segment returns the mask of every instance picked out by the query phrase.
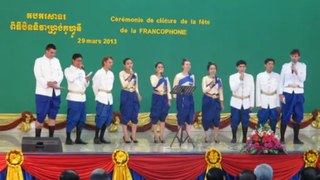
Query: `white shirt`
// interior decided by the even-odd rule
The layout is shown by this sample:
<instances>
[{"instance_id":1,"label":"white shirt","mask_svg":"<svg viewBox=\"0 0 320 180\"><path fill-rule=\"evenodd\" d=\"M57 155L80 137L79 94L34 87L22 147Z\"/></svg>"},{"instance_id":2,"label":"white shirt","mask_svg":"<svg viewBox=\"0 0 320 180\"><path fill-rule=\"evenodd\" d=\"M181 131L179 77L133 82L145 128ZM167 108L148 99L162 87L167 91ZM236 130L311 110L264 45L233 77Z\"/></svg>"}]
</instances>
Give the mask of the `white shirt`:
<instances>
[{"instance_id":1,"label":"white shirt","mask_svg":"<svg viewBox=\"0 0 320 180\"><path fill-rule=\"evenodd\" d=\"M167 83L166 87L164 83L161 84L157 87L156 87L160 79L155 75L151 75L150 77L150 81L153 88L159 92L163 92L167 91L167 95L168 99L172 99L171 92L170 94L171 90L170 83L168 77L164 77Z\"/></svg>"},{"instance_id":2,"label":"white shirt","mask_svg":"<svg viewBox=\"0 0 320 180\"><path fill-rule=\"evenodd\" d=\"M51 59L47 58L45 55L42 57L40 57L35 60L34 69L34 73L36 81L36 88L35 93L38 95L42 95L52 97L53 92L53 88L47 86L47 82L51 81L55 81L57 82L57 86L59 86L63 79L63 74L62 69L60 65L60 63L58 59L54 57ZM61 93L59 89L55 89L55 95L60 95L60 92Z\"/></svg>"},{"instance_id":3,"label":"white shirt","mask_svg":"<svg viewBox=\"0 0 320 180\"><path fill-rule=\"evenodd\" d=\"M93 84L92 86L94 94L95 94L95 100L101 103L108 105L112 105L113 103L113 97L111 92L113 88L114 79L114 75L112 71L108 70L107 72L104 68L100 68L95 74L92 80ZM105 92L108 91L109 91L109 93Z\"/></svg>"},{"instance_id":4,"label":"white shirt","mask_svg":"<svg viewBox=\"0 0 320 180\"><path fill-rule=\"evenodd\" d=\"M297 94L301 94L304 93L304 82L306 79L306 66L304 63L298 62L296 64L297 74L293 73L292 72L291 67L293 63L291 62L287 63L286 63L282 66L280 78L280 88L279 93L281 94L284 92L291 93L293 92ZM288 86L300 86L294 88Z\"/></svg>"},{"instance_id":5,"label":"white shirt","mask_svg":"<svg viewBox=\"0 0 320 180\"><path fill-rule=\"evenodd\" d=\"M254 107L254 80L252 75L245 73L244 74L244 79L242 80L240 80L240 73L235 73L229 77L229 82L232 93L232 96L230 101L230 105L235 108L240 110L242 105L244 109L247 109L251 107ZM247 98L242 99L238 98L234 97L234 96L243 97L249 97Z\"/></svg>"},{"instance_id":6,"label":"white shirt","mask_svg":"<svg viewBox=\"0 0 320 180\"><path fill-rule=\"evenodd\" d=\"M269 73L265 71L258 74L256 80L256 107L260 107L267 109L269 105L270 110L271 109L278 107L280 107L279 92L280 75L277 73L273 72ZM275 95L270 95L273 94Z\"/></svg>"},{"instance_id":7,"label":"white shirt","mask_svg":"<svg viewBox=\"0 0 320 180\"><path fill-rule=\"evenodd\" d=\"M128 82L128 76L129 78L130 74L126 73L124 70L120 72L119 75L120 80L122 87L123 88L127 89L131 88L135 88L135 90L139 95L138 82L138 77L137 73L134 73L135 78L131 78L130 82L129 80Z\"/></svg>"},{"instance_id":8,"label":"white shirt","mask_svg":"<svg viewBox=\"0 0 320 180\"><path fill-rule=\"evenodd\" d=\"M67 80L68 86L68 93L66 99L70 101L83 102L87 101L86 100L86 96L85 91L89 84L86 80L85 77L85 71L72 65L71 66L65 69L64 72L65 76Z\"/></svg>"},{"instance_id":9,"label":"white shirt","mask_svg":"<svg viewBox=\"0 0 320 180\"><path fill-rule=\"evenodd\" d=\"M224 101L223 91L222 86L222 82L221 78L217 78L218 81L220 81L220 85L218 82L214 82L217 83L211 88L212 87L208 85L214 80L212 78L208 76L204 76L202 79L202 89L203 93L213 94L217 94L218 92L220 101Z\"/></svg>"}]
</instances>

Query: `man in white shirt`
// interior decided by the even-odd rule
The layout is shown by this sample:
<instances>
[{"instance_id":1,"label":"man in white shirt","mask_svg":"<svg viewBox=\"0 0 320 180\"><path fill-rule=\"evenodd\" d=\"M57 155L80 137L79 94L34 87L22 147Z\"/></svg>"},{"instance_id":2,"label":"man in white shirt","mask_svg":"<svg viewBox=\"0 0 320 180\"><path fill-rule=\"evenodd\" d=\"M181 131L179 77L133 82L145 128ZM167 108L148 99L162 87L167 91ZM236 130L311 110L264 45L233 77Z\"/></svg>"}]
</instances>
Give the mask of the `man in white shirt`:
<instances>
[{"instance_id":1,"label":"man in white shirt","mask_svg":"<svg viewBox=\"0 0 320 180\"><path fill-rule=\"evenodd\" d=\"M55 120L60 107L60 101L61 103L60 94L60 84L63 79L63 73L60 64L59 60L55 57L56 53L56 46L53 44L49 44L46 46L45 55L42 57L40 57L35 60L34 69L34 73L36 81L35 100L36 98L36 108L37 120L35 124L36 128L35 133L36 138L41 136L41 130L43 126L44 121L47 115L49 119L48 123L49 133L49 137L53 137L55 128Z\"/></svg>"},{"instance_id":2,"label":"man in white shirt","mask_svg":"<svg viewBox=\"0 0 320 180\"><path fill-rule=\"evenodd\" d=\"M280 87L279 94L280 100L282 104L282 113L280 133L281 135L280 141L283 143L285 142L285 134L286 128L289 123L292 115L293 122L294 121L293 125L294 135L294 144L304 144L298 137L299 136L300 124L303 119L304 111L304 82L306 79L306 66L304 63L298 62L300 59L300 51L297 49L293 49L290 54L291 62L285 63L282 67L280 78Z\"/></svg>"},{"instance_id":3,"label":"man in white shirt","mask_svg":"<svg viewBox=\"0 0 320 180\"><path fill-rule=\"evenodd\" d=\"M258 74L256 80L256 105L259 110L257 115L258 117L258 125L264 125L269 119L271 128L274 132L275 134L276 128L276 124L277 122L280 109L279 92L280 75L277 73L273 72L273 69L275 64L275 60L271 58L269 58L265 60L265 71Z\"/></svg>"},{"instance_id":4,"label":"man in white shirt","mask_svg":"<svg viewBox=\"0 0 320 180\"><path fill-rule=\"evenodd\" d=\"M232 93L232 96L230 101L231 109L231 118L232 138L231 143L236 143L236 136L237 128L240 122L242 123L242 128L243 136L242 143L246 143L247 134L249 123L250 118L249 114L252 110L254 106L254 80L252 75L245 73L246 69L246 62L243 60L239 60L236 64L238 72L234 74L229 77L229 82Z\"/></svg>"},{"instance_id":5,"label":"man in white shirt","mask_svg":"<svg viewBox=\"0 0 320 180\"><path fill-rule=\"evenodd\" d=\"M71 138L71 133L74 127L77 127L75 144L88 144L81 139L81 133L86 121L86 106L85 104L86 100L86 96L85 91L88 86L90 77L85 75L85 71L83 69L83 58L81 54L75 53L72 57L72 65L65 69L64 73L67 80L68 86L68 93L66 98L68 102L67 121L66 133L67 135L65 143L68 145L74 144Z\"/></svg>"},{"instance_id":6,"label":"man in white shirt","mask_svg":"<svg viewBox=\"0 0 320 180\"><path fill-rule=\"evenodd\" d=\"M102 68L97 71L94 76L92 80L93 80L93 85L92 85L95 96L96 104L96 118L95 116L96 130L94 140L94 144L99 144L103 143L105 144L109 144L110 142L104 139L104 134L106 130L107 126L108 128L111 123L113 118L113 112L112 108L113 100L112 92L114 80L114 75L112 71L110 70L112 67L113 63L113 59L111 56L107 56L102 59ZM99 133L100 131L100 135L99 137Z\"/></svg>"}]
</instances>

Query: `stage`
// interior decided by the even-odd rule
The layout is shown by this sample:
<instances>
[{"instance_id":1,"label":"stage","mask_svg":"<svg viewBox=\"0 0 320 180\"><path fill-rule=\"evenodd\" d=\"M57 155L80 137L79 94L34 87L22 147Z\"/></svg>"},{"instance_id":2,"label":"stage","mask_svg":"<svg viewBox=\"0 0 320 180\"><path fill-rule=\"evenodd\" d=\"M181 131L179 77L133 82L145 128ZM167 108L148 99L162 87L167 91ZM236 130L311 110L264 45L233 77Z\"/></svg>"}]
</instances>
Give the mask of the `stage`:
<instances>
[{"instance_id":1,"label":"stage","mask_svg":"<svg viewBox=\"0 0 320 180\"><path fill-rule=\"evenodd\" d=\"M154 143L149 113L140 113L137 136L139 143L133 143L127 144L123 142L122 128L119 123L121 122L121 116L115 112L113 122L106 133L104 137L112 143L110 144L93 144L94 130L95 126L94 121L94 114L88 114L85 128L82 134L82 139L89 143L86 145L64 145L66 133L65 131L66 115L58 115L56 127L55 136L61 138L64 153L112 153L114 149L121 149L127 152L136 154L145 153L175 154L178 153L204 153L209 147L214 147L223 153L239 153L244 144L241 143L242 137L241 124L237 132L238 141L234 144L231 143L230 113L225 113L221 114L220 134L219 133L220 141L219 145L213 142L213 130L208 130L211 138L210 143L204 143L204 134L201 123L201 113L196 113L191 135L195 145L195 148L191 144L186 142L180 147L177 139L170 148L170 144L176 134L177 122L175 114L169 114L166 121L165 138L165 143ZM0 117L1 122L0 127L1 142L0 152L7 152L14 148L20 149L22 137L34 137L35 133L35 129L34 125L35 117L32 113L27 111L20 114L2 114ZM300 137L304 144L302 145L293 145L293 128L288 127L286 133L286 142L285 146L288 153L301 153L311 149L320 149L320 133L319 129L320 119L320 110L315 110L311 113L305 113L303 122L301 123ZM251 113L249 128L247 136L249 136L257 125L257 119L256 114ZM48 129L43 127L42 137L48 137ZM275 132L278 137L280 136L279 121ZM71 136L74 141L76 134L74 129Z\"/></svg>"},{"instance_id":2,"label":"stage","mask_svg":"<svg viewBox=\"0 0 320 180\"><path fill-rule=\"evenodd\" d=\"M128 144L124 143L122 139L123 134L120 127L118 132L106 132L105 138L112 142L110 144L93 144L94 131L90 130L84 130L82 136L84 141L89 143L86 145L65 145L64 143L66 134L65 133L65 129L55 130L55 137L59 137L61 139L64 153L112 153L114 149L121 149L131 154L135 154L158 153L162 154L197 153L205 153L208 148L213 147L217 148L223 153L239 153L243 145L241 142L242 138L242 132L240 128L237 133L238 142L235 144L230 143L231 139L231 131L229 126L220 130L220 144L215 144L212 138L210 143L204 143L204 137L203 130L193 128L191 136L194 141L195 147L193 148L192 144L185 142L180 148L177 139L170 148L170 145L176 133L166 129L165 132L165 143L153 143L153 133L149 130L145 132L137 132L137 138L139 142L138 144L132 143ZM305 143L302 145L293 145L293 132L291 128L288 128L286 134L286 142L285 146L288 153L302 153L310 149L320 149L320 130L309 126L301 130L300 138ZM6 131L0 131L1 140L0 141L0 152L7 152L12 149L21 148L21 141L23 136L34 136L34 127L28 132L22 132L18 129L14 129ZM43 137L48 136L48 130L44 129L42 133ZM73 141L75 138L75 131L71 134ZM248 136L252 133L252 129L249 129ZM279 128L276 133L279 137ZM213 137L212 131L210 134Z\"/></svg>"}]
</instances>

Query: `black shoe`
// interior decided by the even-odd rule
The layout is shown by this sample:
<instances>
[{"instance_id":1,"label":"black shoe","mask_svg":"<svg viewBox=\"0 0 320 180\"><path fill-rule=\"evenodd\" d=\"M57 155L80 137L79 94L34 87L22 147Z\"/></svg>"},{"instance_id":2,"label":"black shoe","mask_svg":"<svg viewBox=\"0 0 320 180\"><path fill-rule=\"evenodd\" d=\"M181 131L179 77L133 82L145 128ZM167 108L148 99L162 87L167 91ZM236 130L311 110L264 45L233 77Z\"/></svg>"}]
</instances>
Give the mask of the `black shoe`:
<instances>
[{"instance_id":1,"label":"black shoe","mask_svg":"<svg viewBox=\"0 0 320 180\"><path fill-rule=\"evenodd\" d=\"M237 128L232 128L232 138L231 143L236 143L237 139L236 141L237 137L236 139Z\"/></svg>"},{"instance_id":2,"label":"black shoe","mask_svg":"<svg viewBox=\"0 0 320 180\"><path fill-rule=\"evenodd\" d=\"M219 144L220 142L220 140L218 139L216 139L214 140L216 144Z\"/></svg>"},{"instance_id":3,"label":"black shoe","mask_svg":"<svg viewBox=\"0 0 320 180\"><path fill-rule=\"evenodd\" d=\"M154 138L154 143L159 143L159 139L155 137Z\"/></svg>"},{"instance_id":4,"label":"black shoe","mask_svg":"<svg viewBox=\"0 0 320 180\"><path fill-rule=\"evenodd\" d=\"M159 139L161 143L165 143L164 139L161 139L159 136Z\"/></svg>"},{"instance_id":5,"label":"black shoe","mask_svg":"<svg viewBox=\"0 0 320 180\"><path fill-rule=\"evenodd\" d=\"M41 137L41 130L43 129L37 128L35 130L35 137Z\"/></svg>"},{"instance_id":6,"label":"black shoe","mask_svg":"<svg viewBox=\"0 0 320 180\"><path fill-rule=\"evenodd\" d=\"M54 137L55 126L48 126L49 132L49 137Z\"/></svg>"},{"instance_id":7,"label":"black shoe","mask_svg":"<svg viewBox=\"0 0 320 180\"><path fill-rule=\"evenodd\" d=\"M87 142L86 142L81 139L76 139L75 142L75 144L87 144Z\"/></svg>"},{"instance_id":8,"label":"black shoe","mask_svg":"<svg viewBox=\"0 0 320 180\"><path fill-rule=\"evenodd\" d=\"M282 123L280 125L280 142L281 144L285 144L285 132L287 127L288 126Z\"/></svg>"},{"instance_id":9,"label":"black shoe","mask_svg":"<svg viewBox=\"0 0 320 180\"><path fill-rule=\"evenodd\" d=\"M75 143L71 140L73 139L67 138L65 142L66 145L73 145Z\"/></svg>"},{"instance_id":10,"label":"black shoe","mask_svg":"<svg viewBox=\"0 0 320 180\"><path fill-rule=\"evenodd\" d=\"M68 132L66 134L66 139L65 143L66 145L70 145L74 144L74 143L71 138L71 134L72 133Z\"/></svg>"},{"instance_id":11,"label":"black shoe","mask_svg":"<svg viewBox=\"0 0 320 180\"><path fill-rule=\"evenodd\" d=\"M101 144L101 142L99 138L94 138L94 144Z\"/></svg>"},{"instance_id":12,"label":"black shoe","mask_svg":"<svg viewBox=\"0 0 320 180\"><path fill-rule=\"evenodd\" d=\"M138 140L134 139L136 140L134 140L131 135L130 138L134 143L138 143Z\"/></svg>"},{"instance_id":13,"label":"black shoe","mask_svg":"<svg viewBox=\"0 0 320 180\"><path fill-rule=\"evenodd\" d=\"M87 142L84 142L81 138L81 134L82 130L78 128L77 127L76 137L75 144L87 144Z\"/></svg>"},{"instance_id":14,"label":"black shoe","mask_svg":"<svg viewBox=\"0 0 320 180\"><path fill-rule=\"evenodd\" d=\"M294 135L294 139L293 143L296 144L304 144L299 138L299 136L300 124L296 123L293 125Z\"/></svg>"},{"instance_id":15,"label":"black shoe","mask_svg":"<svg viewBox=\"0 0 320 180\"><path fill-rule=\"evenodd\" d=\"M111 142L104 139L105 138L100 138L100 142L104 144L110 144Z\"/></svg>"},{"instance_id":16,"label":"black shoe","mask_svg":"<svg viewBox=\"0 0 320 180\"><path fill-rule=\"evenodd\" d=\"M101 142L99 138L99 135L100 129L96 127L94 141L93 139L94 144L101 144Z\"/></svg>"},{"instance_id":17,"label":"black shoe","mask_svg":"<svg viewBox=\"0 0 320 180\"><path fill-rule=\"evenodd\" d=\"M248 127L242 127L243 135L242 143L246 143L247 137L247 135Z\"/></svg>"},{"instance_id":18,"label":"black shoe","mask_svg":"<svg viewBox=\"0 0 320 180\"><path fill-rule=\"evenodd\" d=\"M112 143L104 139L104 135L106 130L106 126L104 124L101 129L100 136L100 142L104 144L109 144Z\"/></svg>"},{"instance_id":19,"label":"black shoe","mask_svg":"<svg viewBox=\"0 0 320 180\"><path fill-rule=\"evenodd\" d=\"M204 141L205 143L209 143L209 141L206 137Z\"/></svg>"},{"instance_id":20,"label":"black shoe","mask_svg":"<svg viewBox=\"0 0 320 180\"><path fill-rule=\"evenodd\" d=\"M124 135L123 137L123 141L128 144L132 142L130 141L126 141Z\"/></svg>"},{"instance_id":21,"label":"black shoe","mask_svg":"<svg viewBox=\"0 0 320 180\"><path fill-rule=\"evenodd\" d=\"M297 144L305 144L299 139L294 139L294 142L292 143Z\"/></svg>"}]
</instances>

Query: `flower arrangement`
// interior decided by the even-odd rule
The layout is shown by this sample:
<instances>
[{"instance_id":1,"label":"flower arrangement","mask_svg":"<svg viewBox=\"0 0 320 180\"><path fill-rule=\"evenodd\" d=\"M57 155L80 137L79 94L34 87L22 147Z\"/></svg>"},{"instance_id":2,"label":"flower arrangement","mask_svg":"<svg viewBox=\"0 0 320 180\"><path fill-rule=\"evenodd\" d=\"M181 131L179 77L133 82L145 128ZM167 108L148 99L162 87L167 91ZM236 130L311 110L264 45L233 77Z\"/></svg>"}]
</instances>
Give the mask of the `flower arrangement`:
<instances>
[{"instance_id":1,"label":"flower arrangement","mask_svg":"<svg viewBox=\"0 0 320 180\"><path fill-rule=\"evenodd\" d=\"M242 149L241 152L249 154L284 154L285 152L285 148L280 142L278 137L273 132L268 124L266 124L259 127L255 130L252 132L251 137L248 137L246 143Z\"/></svg>"}]
</instances>

